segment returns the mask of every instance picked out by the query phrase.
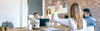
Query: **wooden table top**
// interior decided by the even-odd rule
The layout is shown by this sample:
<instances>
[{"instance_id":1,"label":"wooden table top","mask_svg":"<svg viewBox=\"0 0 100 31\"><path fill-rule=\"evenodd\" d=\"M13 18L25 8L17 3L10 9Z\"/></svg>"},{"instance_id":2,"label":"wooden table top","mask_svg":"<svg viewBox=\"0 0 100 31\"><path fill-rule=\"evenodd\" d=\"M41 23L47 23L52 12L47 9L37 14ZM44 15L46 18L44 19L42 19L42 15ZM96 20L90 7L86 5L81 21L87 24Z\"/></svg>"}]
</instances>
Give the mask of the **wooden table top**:
<instances>
[{"instance_id":1,"label":"wooden table top","mask_svg":"<svg viewBox=\"0 0 100 31\"><path fill-rule=\"evenodd\" d=\"M39 30L32 30L24 29L12 28L6 30L11 31L44 31L44 29L49 28L60 28L64 30L64 31L68 31L69 30L68 27L64 26L59 25L61 26L56 25L58 26L55 26L48 27L44 26L41 26Z\"/></svg>"},{"instance_id":2,"label":"wooden table top","mask_svg":"<svg viewBox=\"0 0 100 31\"><path fill-rule=\"evenodd\" d=\"M0 27L0 31L6 31L4 30L5 28L4 27Z\"/></svg>"}]
</instances>

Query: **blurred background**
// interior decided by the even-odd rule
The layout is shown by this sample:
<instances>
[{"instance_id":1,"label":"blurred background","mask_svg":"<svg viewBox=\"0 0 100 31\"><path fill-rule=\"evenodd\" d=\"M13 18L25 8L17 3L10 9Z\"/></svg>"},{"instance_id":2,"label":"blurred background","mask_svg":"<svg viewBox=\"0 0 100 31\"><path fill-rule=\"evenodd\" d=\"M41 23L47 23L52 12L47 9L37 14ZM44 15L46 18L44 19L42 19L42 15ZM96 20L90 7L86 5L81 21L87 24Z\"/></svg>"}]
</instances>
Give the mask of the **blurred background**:
<instances>
[{"instance_id":1,"label":"blurred background","mask_svg":"<svg viewBox=\"0 0 100 31\"><path fill-rule=\"evenodd\" d=\"M20 27L24 27L28 28L28 17L32 15L34 12L38 11L39 12L41 16L45 17L46 13L46 12L48 9L49 8L53 6L55 6L55 2L59 0L1 0L0 1L0 26L2 26L2 23L7 21L12 22L13 26L14 26L14 28ZM65 8L67 9L65 9L67 13L67 10L69 10L69 6L70 8L71 4L73 4L73 2L77 2L81 7L82 9L87 8L91 9L93 13L93 17L96 18L97 21L96 22L97 26L96 24L95 31L99 31L100 27L100 0L60 0L61 1L61 5L63 5L64 1L66 6L67 5Z\"/></svg>"}]
</instances>

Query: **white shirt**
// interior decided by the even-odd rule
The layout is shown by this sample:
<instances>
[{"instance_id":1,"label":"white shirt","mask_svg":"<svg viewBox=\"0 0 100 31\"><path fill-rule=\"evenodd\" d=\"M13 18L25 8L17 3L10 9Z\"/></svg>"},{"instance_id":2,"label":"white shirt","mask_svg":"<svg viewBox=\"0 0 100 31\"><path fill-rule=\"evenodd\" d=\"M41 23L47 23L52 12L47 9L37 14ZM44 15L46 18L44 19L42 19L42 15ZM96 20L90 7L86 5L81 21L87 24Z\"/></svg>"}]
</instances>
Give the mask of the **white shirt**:
<instances>
[{"instance_id":1,"label":"white shirt","mask_svg":"<svg viewBox=\"0 0 100 31\"><path fill-rule=\"evenodd\" d=\"M33 27L33 24L35 25L35 28L40 28L39 24L40 25L40 20L33 17L31 20L31 23ZM36 22L36 23L35 22ZM35 24L34 23L35 23Z\"/></svg>"},{"instance_id":2,"label":"white shirt","mask_svg":"<svg viewBox=\"0 0 100 31\"><path fill-rule=\"evenodd\" d=\"M69 26L70 27L70 31L87 31L86 28L87 28L87 24L85 20L84 18L83 20L83 29L78 30L77 27L77 23L75 23L74 19L70 18L66 19L62 19L58 18L57 13L55 13L54 16L54 21L66 26Z\"/></svg>"},{"instance_id":3,"label":"white shirt","mask_svg":"<svg viewBox=\"0 0 100 31\"><path fill-rule=\"evenodd\" d=\"M70 20L70 30L73 31L87 31L86 28L87 28L87 24L85 20L83 18L83 29L78 30L77 27L77 23L73 20L75 19L69 18Z\"/></svg>"},{"instance_id":4,"label":"white shirt","mask_svg":"<svg viewBox=\"0 0 100 31\"><path fill-rule=\"evenodd\" d=\"M68 26L69 26L69 19L61 19L57 16L58 14L59 13L55 12L54 17L54 21L61 24L61 25Z\"/></svg>"}]
</instances>

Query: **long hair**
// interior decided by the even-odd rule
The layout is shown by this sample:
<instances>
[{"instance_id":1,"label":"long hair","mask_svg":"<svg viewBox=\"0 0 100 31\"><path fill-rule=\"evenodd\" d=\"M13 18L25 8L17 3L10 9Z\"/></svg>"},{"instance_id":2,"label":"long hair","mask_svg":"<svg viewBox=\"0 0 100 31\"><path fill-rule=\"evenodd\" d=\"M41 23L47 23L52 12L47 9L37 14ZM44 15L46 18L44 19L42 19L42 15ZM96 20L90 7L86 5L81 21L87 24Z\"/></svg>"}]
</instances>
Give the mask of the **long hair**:
<instances>
[{"instance_id":1,"label":"long hair","mask_svg":"<svg viewBox=\"0 0 100 31\"><path fill-rule=\"evenodd\" d=\"M74 20L77 24L77 29L82 29L83 27L83 20L82 22L83 18L83 12L81 10L80 6L76 3L75 3L71 5L68 15L69 15L69 18L73 18Z\"/></svg>"}]
</instances>

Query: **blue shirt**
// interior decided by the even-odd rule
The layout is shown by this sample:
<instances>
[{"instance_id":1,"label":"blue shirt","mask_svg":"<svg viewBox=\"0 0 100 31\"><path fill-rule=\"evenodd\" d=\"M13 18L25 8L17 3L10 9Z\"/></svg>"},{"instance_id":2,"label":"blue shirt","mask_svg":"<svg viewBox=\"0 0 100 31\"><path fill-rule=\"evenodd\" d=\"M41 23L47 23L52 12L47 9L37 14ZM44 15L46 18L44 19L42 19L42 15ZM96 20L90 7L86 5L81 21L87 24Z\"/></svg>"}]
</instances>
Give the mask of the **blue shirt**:
<instances>
[{"instance_id":1,"label":"blue shirt","mask_svg":"<svg viewBox=\"0 0 100 31\"><path fill-rule=\"evenodd\" d=\"M89 16L85 16L84 20L85 19L87 23L87 26L96 26L96 20L93 18Z\"/></svg>"}]
</instances>

